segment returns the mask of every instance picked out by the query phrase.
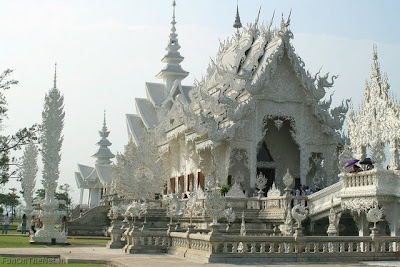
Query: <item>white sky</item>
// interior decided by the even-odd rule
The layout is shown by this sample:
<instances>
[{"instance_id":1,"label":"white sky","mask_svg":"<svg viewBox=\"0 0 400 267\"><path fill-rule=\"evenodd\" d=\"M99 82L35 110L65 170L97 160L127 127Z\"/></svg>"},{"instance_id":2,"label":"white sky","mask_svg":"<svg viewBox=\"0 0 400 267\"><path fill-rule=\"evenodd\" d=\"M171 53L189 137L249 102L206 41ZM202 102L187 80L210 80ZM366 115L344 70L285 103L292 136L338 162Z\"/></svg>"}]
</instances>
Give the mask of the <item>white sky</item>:
<instances>
[{"instance_id":1,"label":"white sky","mask_svg":"<svg viewBox=\"0 0 400 267\"><path fill-rule=\"evenodd\" d=\"M61 173L59 183L69 183L74 189L74 201L78 202L79 192L76 188L74 173L77 169L77 163L93 165L95 160L91 157L97 150L95 143L99 140L98 131L102 127L103 109L107 109L107 125L111 133L109 138L112 143L111 149L114 153L121 152L128 139L124 114L135 112L134 97L145 97L144 82L157 82L155 75L164 67L160 61L164 54L170 30L172 8L170 0L116 0L112 1L92 0L85 1L73 0L0 0L0 71L9 68L14 69L13 78L19 80L19 84L6 93L9 104L9 116L4 134L14 132L18 129L40 121L45 93L53 86L54 61L58 63L58 87L65 96L65 114L64 141L62 149ZM253 21L262 5L260 21L269 21L274 9L276 13L274 25L278 26L282 11L286 16L292 7L291 28L295 37L293 41L297 52L303 59L311 73L315 73L322 65L322 73L328 72L341 75L332 89L335 93L333 105L337 105L345 98L352 98L357 108L362 99L365 80L370 76L372 45L377 44L382 71L387 73L392 92L398 95L400 80L397 66L400 61L399 17L396 13L400 4L395 1L322 1L240 0L239 9L243 25ZM182 47L180 51L185 58L181 66L191 74L182 83L191 85L194 78L204 74L210 57L214 57L219 45L218 39L224 40L233 33L233 25L236 8L236 0L178 0L176 14L178 39ZM6 186L20 188L19 184L12 181ZM42 177L39 169L38 180Z\"/></svg>"}]
</instances>

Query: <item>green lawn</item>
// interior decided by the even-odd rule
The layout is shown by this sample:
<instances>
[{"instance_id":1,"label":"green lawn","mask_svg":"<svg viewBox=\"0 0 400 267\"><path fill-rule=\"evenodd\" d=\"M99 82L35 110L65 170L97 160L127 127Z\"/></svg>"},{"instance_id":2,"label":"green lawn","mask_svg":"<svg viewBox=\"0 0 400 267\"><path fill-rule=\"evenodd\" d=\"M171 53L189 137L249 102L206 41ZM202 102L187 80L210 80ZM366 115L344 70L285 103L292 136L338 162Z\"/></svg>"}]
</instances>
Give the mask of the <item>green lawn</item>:
<instances>
[{"instance_id":1,"label":"green lawn","mask_svg":"<svg viewBox=\"0 0 400 267\"><path fill-rule=\"evenodd\" d=\"M68 238L67 241L68 242L71 244L104 244L104 247L108 242L110 240L104 239L80 239Z\"/></svg>"},{"instance_id":2,"label":"green lawn","mask_svg":"<svg viewBox=\"0 0 400 267\"><path fill-rule=\"evenodd\" d=\"M2 235L4 236L0 236L0 248L14 248L37 247L44 247L44 245L31 245L29 242L29 236L12 236ZM68 238L66 241L72 245L84 244L88 245L89 244L97 245L102 244L105 246L109 240L103 239L80 239Z\"/></svg>"},{"instance_id":3,"label":"green lawn","mask_svg":"<svg viewBox=\"0 0 400 267\"><path fill-rule=\"evenodd\" d=\"M0 248L27 248L42 247L46 247L43 245L31 245L29 242L29 236L10 236L4 235L0 237ZM23 264L17 262L17 258L5 258L0 256L0 266L8 266L12 267L23 266L48 266L48 267L56 265L54 263L50 263L46 264L40 263L35 264L31 261L32 262L27 262ZM109 240L93 239L68 239L69 244L92 244L94 245L103 244L105 245ZM88 267L103 267L103 264L67 264L70 266L74 266L79 267L77 266Z\"/></svg>"},{"instance_id":4,"label":"green lawn","mask_svg":"<svg viewBox=\"0 0 400 267\"><path fill-rule=\"evenodd\" d=\"M21 248L32 247L32 246L29 241L29 236L12 236L2 235L4 236L0 236L0 248ZM37 245L37 247L44 247L44 245Z\"/></svg>"}]
</instances>

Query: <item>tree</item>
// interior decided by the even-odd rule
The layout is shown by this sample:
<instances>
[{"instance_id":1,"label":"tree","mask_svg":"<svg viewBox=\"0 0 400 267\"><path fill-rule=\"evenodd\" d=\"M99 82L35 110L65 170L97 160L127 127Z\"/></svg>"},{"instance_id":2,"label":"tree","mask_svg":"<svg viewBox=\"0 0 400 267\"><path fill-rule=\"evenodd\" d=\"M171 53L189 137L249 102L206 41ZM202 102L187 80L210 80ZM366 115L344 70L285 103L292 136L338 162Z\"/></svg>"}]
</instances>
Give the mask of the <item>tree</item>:
<instances>
[{"instance_id":1,"label":"tree","mask_svg":"<svg viewBox=\"0 0 400 267\"><path fill-rule=\"evenodd\" d=\"M60 201L65 201L65 204L59 204L58 209L59 210L64 210L68 212L66 213L70 212L71 207L72 203L72 199L70 195L72 191L71 185L67 184L62 184L64 185L59 185L58 190L58 192L55 192L55 199ZM43 189L40 189L36 190L35 194L36 194L35 200L34 202L38 203L45 199L45 192L46 190L42 188ZM41 207L36 206L37 210Z\"/></svg>"},{"instance_id":2,"label":"tree","mask_svg":"<svg viewBox=\"0 0 400 267\"><path fill-rule=\"evenodd\" d=\"M70 185L66 183L62 185L59 185L58 189L59 191L55 193L55 197L57 200L61 200L65 201L65 204L59 204L59 210L66 210L68 217L70 212L72 201L72 199L70 195L70 192L72 192L72 189Z\"/></svg>"},{"instance_id":3,"label":"tree","mask_svg":"<svg viewBox=\"0 0 400 267\"><path fill-rule=\"evenodd\" d=\"M38 151L35 145L31 142L25 149L24 154L22 158L22 164L20 172L20 178L22 190L23 195L26 203L26 207L27 211L32 208L33 200L33 195L35 187L36 179L36 175L38 170L37 161Z\"/></svg>"},{"instance_id":4,"label":"tree","mask_svg":"<svg viewBox=\"0 0 400 267\"><path fill-rule=\"evenodd\" d=\"M16 192L18 190L15 188L11 188L9 193L7 194L0 194L0 205L2 205L5 209L6 211L11 213L12 216L16 215L15 214L15 208L20 204L19 197Z\"/></svg>"},{"instance_id":5,"label":"tree","mask_svg":"<svg viewBox=\"0 0 400 267\"><path fill-rule=\"evenodd\" d=\"M37 142L38 138L38 134L40 130L40 125L35 124L30 127L21 129L16 133L12 135L0 135L0 186L4 186L4 184L8 182L9 178L14 176L18 171L19 164L16 158L11 156L11 152L21 149L25 145L32 141ZM5 96L2 91L10 89L11 86L18 84L18 81L8 79L12 72L12 70L8 69L0 74L0 131L3 124L4 120L8 118L7 115L8 108L7 107L7 102Z\"/></svg>"}]
</instances>

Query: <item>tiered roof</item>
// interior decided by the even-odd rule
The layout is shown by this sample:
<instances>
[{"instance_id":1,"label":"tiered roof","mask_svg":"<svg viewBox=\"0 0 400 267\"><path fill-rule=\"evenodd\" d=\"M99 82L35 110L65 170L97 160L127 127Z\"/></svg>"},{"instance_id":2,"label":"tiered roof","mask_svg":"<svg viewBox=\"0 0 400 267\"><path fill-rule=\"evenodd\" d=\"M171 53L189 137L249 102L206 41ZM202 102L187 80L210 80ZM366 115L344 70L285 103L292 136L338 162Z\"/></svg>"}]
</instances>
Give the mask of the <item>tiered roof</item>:
<instances>
[{"instance_id":1,"label":"tiered roof","mask_svg":"<svg viewBox=\"0 0 400 267\"><path fill-rule=\"evenodd\" d=\"M130 135L136 144L140 143L141 134L145 131L158 131L165 140L159 140L160 144L168 142L169 137L173 138L191 128L197 133L197 138L207 136L200 143L211 144L205 139L210 139L211 143L231 138L243 117L251 110L252 102L265 86L267 86L279 63L283 57L287 56L302 86L302 93L308 105L322 125L323 131L331 135L339 136L338 131L340 131L348 108L347 102L329 111L331 101L321 101L325 95L326 89L332 87L335 76L331 77L331 82L328 81L328 75L317 77L318 73L313 77L304 69L305 64L295 52L290 42L293 35L289 28L290 22L290 17L286 20L282 19L280 28L271 30L272 21L267 25L259 25L258 20L244 28L239 27L240 18L237 9L237 15L234 26L238 31L229 39L221 44L215 60L211 60L205 76L193 86L181 86L181 80L184 75L169 75L171 79L163 84L146 83L147 99L136 99L136 105L137 115L127 115L127 122ZM162 60L167 63L166 71L169 63L178 64L184 59L175 53L180 47L175 36L175 10L167 55ZM170 72L164 71L165 75Z\"/></svg>"}]
</instances>

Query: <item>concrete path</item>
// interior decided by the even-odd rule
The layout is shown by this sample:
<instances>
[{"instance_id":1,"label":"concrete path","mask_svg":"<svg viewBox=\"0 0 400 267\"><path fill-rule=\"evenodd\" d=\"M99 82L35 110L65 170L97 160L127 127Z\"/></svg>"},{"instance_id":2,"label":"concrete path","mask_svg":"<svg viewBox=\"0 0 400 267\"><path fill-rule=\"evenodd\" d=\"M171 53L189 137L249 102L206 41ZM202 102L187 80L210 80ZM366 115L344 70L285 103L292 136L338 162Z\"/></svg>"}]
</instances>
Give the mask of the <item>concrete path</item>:
<instances>
[{"instance_id":1,"label":"concrete path","mask_svg":"<svg viewBox=\"0 0 400 267\"><path fill-rule=\"evenodd\" d=\"M238 265L228 264L206 264L179 258L164 254L125 254L119 249L108 249L104 247L71 245L72 246L51 246L43 248L0 248L0 255L4 257L58 257L65 262L72 263L99 263L108 264L112 266L125 267L131 266L140 267L144 266L171 267L180 267L187 266L194 267L203 266L230 267ZM400 262L361 262L363 263L342 264L330 264L313 264L307 263L301 264L297 263L289 264L278 264L281 266L293 267L297 266L306 267L304 266L321 267L332 267L349 266L353 267L370 266L383 266L400 267ZM278 266L279 265L240 265L241 266Z\"/></svg>"}]
</instances>

